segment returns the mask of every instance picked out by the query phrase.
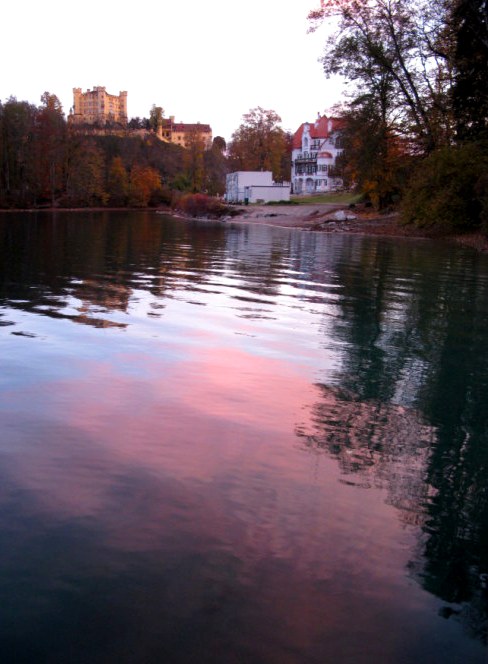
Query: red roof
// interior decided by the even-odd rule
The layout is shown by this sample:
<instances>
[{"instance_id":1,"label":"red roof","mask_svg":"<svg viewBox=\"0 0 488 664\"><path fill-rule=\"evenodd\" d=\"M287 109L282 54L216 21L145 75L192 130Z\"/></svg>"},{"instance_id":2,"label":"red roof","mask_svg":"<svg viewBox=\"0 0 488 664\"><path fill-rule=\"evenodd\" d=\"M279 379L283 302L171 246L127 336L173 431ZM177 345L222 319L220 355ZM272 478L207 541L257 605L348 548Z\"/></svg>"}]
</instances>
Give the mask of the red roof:
<instances>
[{"instance_id":1,"label":"red roof","mask_svg":"<svg viewBox=\"0 0 488 664\"><path fill-rule=\"evenodd\" d=\"M301 149L302 145L302 140L304 125L308 124L310 129L310 137L313 139L326 139L330 133L336 131L342 127L343 121L338 118L327 118L327 116L320 116L314 123L303 123L295 133L293 137L293 149ZM332 124L330 132L328 127L329 123L329 119Z\"/></svg>"},{"instance_id":2,"label":"red roof","mask_svg":"<svg viewBox=\"0 0 488 664\"><path fill-rule=\"evenodd\" d=\"M173 131L185 132L194 131L204 133L210 133L211 129L210 125L197 123L196 124L180 123L173 123L172 126Z\"/></svg>"},{"instance_id":3,"label":"red roof","mask_svg":"<svg viewBox=\"0 0 488 664\"><path fill-rule=\"evenodd\" d=\"M162 118L162 127L166 129L172 128L173 131L182 132L186 132L195 131L203 133L211 133L211 129L210 125L206 124L196 123L176 123L168 118Z\"/></svg>"}]
</instances>

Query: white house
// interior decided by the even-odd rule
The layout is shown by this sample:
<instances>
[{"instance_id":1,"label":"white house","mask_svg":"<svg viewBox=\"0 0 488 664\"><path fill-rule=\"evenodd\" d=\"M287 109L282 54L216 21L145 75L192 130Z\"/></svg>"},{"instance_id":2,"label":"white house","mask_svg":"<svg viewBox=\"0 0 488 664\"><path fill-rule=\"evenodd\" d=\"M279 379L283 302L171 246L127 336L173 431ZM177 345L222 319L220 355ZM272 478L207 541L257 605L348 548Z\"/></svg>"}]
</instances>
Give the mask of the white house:
<instances>
[{"instance_id":1,"label":"white house","mask_svg":"<svg viewBox=\"0 0 488 664\"><path fill-rule=\"evenodd\" d=\"M284 183L282 184L273 182L271 171L240 171L231 173L226 176L226 189L225 198L228 203L265 203L273 201L288 201L290 198L290 183Z\"/></svg>"},{"instance_id":2,"label":"white house","mask_svg":"<svg viewBox=\"0 0 488 664\"><path fill-rule=\"evenodd\" d=\"M341 142L341 122L336 118L329 118L319 115L314 123L303 123L295 133L293 139L291 181L294 194L308 194L324 192L338 189L343 186L342 178L336 174L336 158L342 153Z\"/></svg>"}]
</instances>

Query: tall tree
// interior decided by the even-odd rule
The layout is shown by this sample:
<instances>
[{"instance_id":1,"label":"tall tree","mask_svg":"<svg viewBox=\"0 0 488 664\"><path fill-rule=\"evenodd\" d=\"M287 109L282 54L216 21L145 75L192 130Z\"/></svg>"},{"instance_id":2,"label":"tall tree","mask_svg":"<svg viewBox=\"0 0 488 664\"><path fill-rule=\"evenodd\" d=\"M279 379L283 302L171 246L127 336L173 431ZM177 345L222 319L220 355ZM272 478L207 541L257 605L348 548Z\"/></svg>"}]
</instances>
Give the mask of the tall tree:
<instances>
[{"instance_id":1,"label":"tall tree","mask_svg":"<svg viewBox=\"0 0 488 664\"><path fill-rule=\"evenodd\" d=\"M104 205L107 201L107 194L104 186L105 164L103 151L92 141L82 138L72 145L68 161L67 180L67 197L70 204L85 206L91 206Z\"/></svg>"},{"instance_id":2,"label":"tall tree","mask_svg":"<svg viewBox=\"0 0 488 664\"><path fill-rule=\"evenodd\" d=\"M190 183L191 192L201 192L203 189L205 175L204 164L205 143L202 135L196 126L188 132L186 142L184 157L184 162L186 173Z\"/></svg>"},{"instance_id":3,"label":"tall tree","mask_svg":"<svg viewBox=\"0 0 488 664\"><path fill-rule=\"evenodd\" d=\"M14 97L10 97L1 108L1 118L0 127L2 135L0 142L2 152L0 156L0 200L4 205L13 206L21 206L32 205L35 201L37 190L33 156L33 140L37 110L36 107L24 101L19 101Z\"/></svg>"},{"instance_id":4,"label":"tall tree","mask_svg":"<svg viewBox=\"0 0 488 664\"><path fill-rule=\"evenodd\" d=\"M164 109L161 107L153 104L150 110L150 115L149 119L150 127L153 131L157 131L158 127L162 126L162 121L164 117Z\"/></svg>"},{"instance_id":5,"label":"tall tree","mask_svg":"<svg viewBox=\"0 0 488 664\"><path fill-rule=\"evenodd\" d=\"M323 63L326 75L341 74L353 87L353 100L367 95L375 99L378 105L377 114L400 135L409 140L420 152L427 154L450 139L450 125L451 117L448 91L450 83L449 60L442 46L442 38L445 33L446 1L440 0L322 0L321 8L309 14L312 31L320 23L333 17L338 18L337 29L327 40Z\"/></svg>"},{"instance_id":6,"label":"tall tree","mask_svg":"<svg viewBox=\"0 0 488 664\"><path fill-rule=\"evenodd\" d=\"M226 143L224 138L220 136L216 136L213 140L211 149L204 152L205 183L204 187L208 194L213 195L223 195L225 191L225 185L226 175L229 171L228 159L225 154L226 147Z\"/></svg>"},{"instance_id":7,"label":"tall tree","mask_svg":"<svg viewBox=\"0 0 488 664\"><path fill-rule=\"evenodd\" d=\"M454 111L457 125L458 137L462 140L472 140L481 137L488 138L488 87L487 83L488 61L488 0L457 0L454 4L452 15L452 23L456 38L454 59L455 77L453 92Z\"/></svg>"},{"instance_id":8,"label":"tall tree","mask_svg":"<svg viewBox=\"0 0 488 664\"><path fill-rule=\"evenodd\" d=\"M397 200L402 186L406 167L410 160L407 151L377 108L373 99L366 96L347 106L340 112L343 122L341 141L344 151L337 161L338 174L348 186L353 186L367 198L376 209L383 209Z\"/></svg>"},{"instance_id":9,"label":"tall tree","mask_svg":"<svg viewBox=\"0 0 488 664\"><path fill-rule=\"evenodd\" d=\"M107 187L107 191L109 198L109 202L111 205L122 206L126 204L129 191L129 178L121 157L116 155L112 160L108 172Z\"/></svg>"},{"instance_id":10,"label":"tall tree","mask_svg":"<svg viewBox=\"0 0 488 664\"><path fill-rule=\"evenodd\" d=\"M289 172L283 173L283 158L287 150L287 142L285 133L279 125L281 118L275 111L256 107L243 116L243 122L233 134L228 149L231 166L234 170L251 170L256 171L263 170L272 171L275 180L289 179Z\"/></svg>"},{"instance_id":11,"label":"tall tree","mask_svg":"<svg viewBox=\"0 0 488 664\"><path fill-rule=\"evenodd\" d=\"M46 92L41 97L42 104L36 117L35 138L35 154L36 172L39 190L38 194L40 199L49 201L53 207L57 198L62 192L64 188L64 179L66 162L67 142L67 127L63 112L62 106L56 95Z\"/></svg>"}]
</instances>

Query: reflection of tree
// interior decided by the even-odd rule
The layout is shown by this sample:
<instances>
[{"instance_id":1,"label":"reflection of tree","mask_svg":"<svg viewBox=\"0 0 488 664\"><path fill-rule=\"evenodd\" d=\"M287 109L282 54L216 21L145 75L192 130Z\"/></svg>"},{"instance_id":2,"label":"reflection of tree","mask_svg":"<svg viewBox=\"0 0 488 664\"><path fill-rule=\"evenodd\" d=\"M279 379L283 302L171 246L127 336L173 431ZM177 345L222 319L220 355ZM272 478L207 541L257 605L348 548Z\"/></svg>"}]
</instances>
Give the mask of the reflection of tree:
<instances>
[{"instance_id":1,"label":"reflection of tree","mask_svg":"<svg viewBox=\"0 0 488 664\"><path fill-rule=\"evenodd\" d=\"M481 610L475 600L479 596L480 574L488 572L488 361L486 349L488 324L488 291L486 280L473 259L472 271L463 271L446 289L444 300L443 338L438 350L438 360L425 385L422 397L424 411L438 429L437 444L433 449L426 479L438 490L430 505L425 531L428 536L425 548L426 563L422 576L424 587L450 602L470 601Z\"/></svg>"},{"instance_id":2,"label":"reflection of tree","mask_svg":"<svg viewBox=\"0 0 488 664\"><path fill-rule=\"evenodd\" d=\"M481 578L488 570L488 354L488 286L485 267L477 255L446 248L436 256L419 243L366 242L345 244L345 250L337 264L337 273L342 289L338 316L332 321L333 337L341 343L341 368L332 379L337 388L322 386L321 400L315 407L314 432L307 432L306 444L323 449L338 459L347 476L357 475L360 485L380 484L387 487L390 502L400 509L401 518L422 526L418 560L412 562L412 570L425 588L447 602L466 603L462 618L479 635L483 635L486 607L482 608Z\"/></svg>"},{"instance_id":3,"label":"reflection of tree","mask_svg":"<svg viewBox=\"0 0 488 664\"><path fill-rule=\"evenodd\" d=\"M146 212L95 213L82 211L75 213L43 213L28 215L13 215L6 221L0 219L0 240L2 244L2 278L0 282L0 302L7 302L9 307L101 327L115 324L106 317L108 312L127 311L135 290L143 288L157 298L169 297L176 288L186 288L187 280L194 284L205 283L225 240L225 226L208 224L204 228L180 223L172 223L167 219ZM73 298L83 303L72 308Z\"/></svg>"},{"instance_id":4,"label":"reflection of tree","mask_svg":"<svg viewBox=\"0 0 488 664\"><path fill-rule=\"evenodd\" d=\"M309 448L317 451L324 450L337 460L344 475L344 482L365 488L373 486L387 489L388 502L400 510L400 517L404 523L417 525L423 522L422 505L428 499L431 489L423 480L421 472L427 461L430 446L435 435L433 429L425 425L417 412L401 406L374 401L362 401L341 390L320 385L321 400L314 406L311 430L298 430L298 434Z\"/></svg>"}]
</instances>

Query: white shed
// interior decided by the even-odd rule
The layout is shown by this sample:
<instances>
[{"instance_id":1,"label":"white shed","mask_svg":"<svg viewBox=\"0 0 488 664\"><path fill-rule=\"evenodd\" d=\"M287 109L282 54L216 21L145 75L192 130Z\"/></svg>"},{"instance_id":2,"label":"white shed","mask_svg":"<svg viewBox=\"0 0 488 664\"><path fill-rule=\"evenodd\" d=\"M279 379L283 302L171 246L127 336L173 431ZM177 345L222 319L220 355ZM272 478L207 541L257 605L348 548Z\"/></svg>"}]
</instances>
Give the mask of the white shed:
<instances>
[{"instance_id":1,"label":"white shed","mask_svg":"<svg viewBox=\"0 0 488 664\"><path fill-rule=\"evenodd\" d=\"M290 198L290 183L274 183L271 171L238 171L227 175L226 180L226 192L225 197L227 202L232 203L264 203L274 201L288 201Z\"/></svg>"}]
</instances>

